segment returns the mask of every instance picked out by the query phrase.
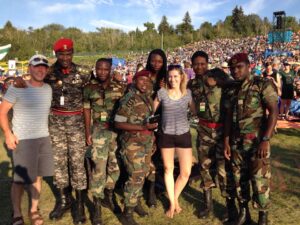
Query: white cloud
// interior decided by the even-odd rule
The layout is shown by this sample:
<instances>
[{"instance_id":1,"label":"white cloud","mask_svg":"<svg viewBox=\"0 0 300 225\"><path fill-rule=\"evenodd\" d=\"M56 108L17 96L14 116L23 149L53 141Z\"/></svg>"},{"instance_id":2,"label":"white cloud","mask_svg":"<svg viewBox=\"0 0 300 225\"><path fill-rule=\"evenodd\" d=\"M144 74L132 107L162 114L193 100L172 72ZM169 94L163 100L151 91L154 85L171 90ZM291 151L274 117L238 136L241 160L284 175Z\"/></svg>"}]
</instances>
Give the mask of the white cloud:
<instances>
[{"instance_id":1,"label":"white cloud","mask_svg":"<svg viewBox=\"0 0 300 225\"><path fill-rule=\"evenodd\" d=\"M126 4L125 5L126 7L139 6L144 6L144 7L153 9L157 8L162 5L161 4L165 2L164 0L128 0Z\"/></svg>"},{"instance_id":2,"label":"white cloud","mask_svg":"<svg viewBox=\"0 0 300 225\"><path fill-rule=\"evenodd\" d=\"M136 29L136 26L132 25L128 25L117 23L111 21L105 20L91 20L89 24L96 27L100 28L101 27L111 28L120 29L126 31L131 31Z\"/></svg>"},{"instance_id":3,"label":"white cloud","mask_svg":"<svg viewBox=\"0 0 300 225\"><path fill-rule=\"evenodd\" d=\"M258 14L258 12L262 11L264 9L265 5L265 0L250 0L250 1L246 3L243 5L242 6L244 10L245 14L249 14L253 13Z\"/></svg>"},{"instance_id":4,"label":"white cloud","mask_svg":"<svg viewBox=\"0 0 300 225\"><path fill-rule=\"evenodd\" d=\"M228 0L219 0L215 1L207 0L198 1L184 0L139 0L135 1L133 0L129 0L128 4L131 6L134 2L136 6L144 7L147 13L150 22L154 22L157 27L161 20L161 18L164 13L160 13L162 9L168 9L166 15L170 24L175 25L181 23L183 18L184 14L188 11L191 17L193 24L199 24L205 21L205 17L202 14L213 11L217 8L224 4L228 2Z\"/></svg>"},{"instance_id":5,"label":"white cloud","mask_svg":"<svg viewBox=\"0 0 300 225\"><path fill-rule=\"evenodd\" d=\"M113 0L81 0L77 3L66 3L58 2L51 5L47 6L43 8L43 11L47 13L59 13L68 11L79 10L79 11L83 10L87 11L95 9L97 5L102 4L107 4L111 5L113 4Z\"/></svg>"}]
</instances>

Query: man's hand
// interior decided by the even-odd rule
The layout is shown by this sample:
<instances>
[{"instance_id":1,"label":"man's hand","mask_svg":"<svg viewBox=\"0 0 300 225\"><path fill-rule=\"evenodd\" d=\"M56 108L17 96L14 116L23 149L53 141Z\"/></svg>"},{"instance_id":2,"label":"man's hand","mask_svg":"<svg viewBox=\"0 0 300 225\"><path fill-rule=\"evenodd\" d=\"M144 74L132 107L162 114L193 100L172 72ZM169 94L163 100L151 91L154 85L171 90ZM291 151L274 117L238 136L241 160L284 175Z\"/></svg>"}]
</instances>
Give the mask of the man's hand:
<instances>
[{"instance_id":1,"label":"man's hand","mask_svg":"<svg viewBox=\"0 0 300 225\"><path fill-rule=\"evenodd\" d=\"M144 127L145 127L145 129L149 130L153 130L157 128L158 124L159 123L152 123L154 124L148 123L146 123Z\"/></svg>"},{"instance_id":2,"label":"man's hand","mask_svg":"<svg viewBox=\"0 0 300 225\"><path fill-rule=\"evenodd\" d=\"M13 150L15 150L17 146L17 145L19 142L17 138L14 134L10 132L11 133L6 134L5 137L5 142L8 148L8 149Z\"/></svg>"},{"instance_id":3,"label":"man's hand","mask_svg":"<svg viewBox=\"0 0 300 225\"><path fill-rule=\"evenodd\" d=\"M27 85L25 81L22 77L16 77L14 80L13 86L17 88L27 88Z\"/></svg>"},{"instance_id":4,"label":"man's hand","mask_svg":"<svg viewBox=\"0 0 300 225\"><path fill-rule=\"evenodd\" d=\"M89 146L93 144L92 139L92 137L90 133L87 133L85 134L86 138L86 144Z\"/></svg>"},{"instance_id":5,"label":"man's hand","mask_svg":"<svg viewBox=\"0 0 300 225\"><path fill-rule=\"evenodd\" d=\"M270 143L269 141L262 141L258 147L257 156L260 158L265 158L269 155Z\"/></svg>"},{"instance_id":6,"label":"man's hand","mask_svg":"<svg viewBox=\"0 0 300 225\"><path fill-rule=\"evenodd\" d=\"M228 142L225 142L224 145L224 155L227 160L230 160L231 154L231 150L230 146Z\"/></svg>"}]
</instances>

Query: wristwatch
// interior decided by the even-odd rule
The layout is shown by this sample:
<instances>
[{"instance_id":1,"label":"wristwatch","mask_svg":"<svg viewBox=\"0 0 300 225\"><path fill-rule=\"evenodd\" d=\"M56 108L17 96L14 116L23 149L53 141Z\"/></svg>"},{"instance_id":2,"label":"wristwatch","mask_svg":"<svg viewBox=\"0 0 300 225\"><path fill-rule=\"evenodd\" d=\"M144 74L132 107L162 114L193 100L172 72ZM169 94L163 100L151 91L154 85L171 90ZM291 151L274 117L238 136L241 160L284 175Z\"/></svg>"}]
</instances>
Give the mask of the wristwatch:
<instances>
[{"instance_id":1,"label":"wristwatch","mask_svg":"<svg viewBox=\"0 0 300 225\"><path fill-rule=\"evenodd\" d=\"M262 141L270 141L270 138L266 136L265 135L262 139Z\"/></svg>"}]
</instances>

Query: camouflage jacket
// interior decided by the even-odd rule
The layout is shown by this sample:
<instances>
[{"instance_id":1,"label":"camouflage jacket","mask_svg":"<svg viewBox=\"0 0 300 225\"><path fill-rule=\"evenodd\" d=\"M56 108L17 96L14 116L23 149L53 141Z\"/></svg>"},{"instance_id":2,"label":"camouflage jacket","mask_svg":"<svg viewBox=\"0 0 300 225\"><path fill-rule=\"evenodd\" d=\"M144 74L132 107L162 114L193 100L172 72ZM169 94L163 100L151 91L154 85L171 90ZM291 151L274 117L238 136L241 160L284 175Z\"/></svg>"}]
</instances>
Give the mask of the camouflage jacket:
<instances>
[{"instance_id":1,"label":"camouflage jacket","mask_svg":"<svg viewBox=\"0 0 300 225\"><path fill-rule=\"evenodd\" d=\"M99 124L101 128L105 128L105 123L112 124L113 120L112 120L115 109L119 99L123 96L124 92L124 87L117 82L111 81L105 89L103 87L97 80L93 79L84 87L83 95L84 105L84 109L91 109L92 111L93 124Z\"/></svg>"},{"instance_id":2,"label":"camouflage jacket","mask_svg":"<svg viewBox=\"0 0 300 225\"><path fill-rule=\"evenodd\" d=\"M262 78L258 77L252 77L248 80L245 80L240 87L232 97L231 102L233 110L233 125L239 130L240 134L245 134L254 133L259 134L262 129L266 127L266 104L271 103L277 102L278 100L277 90L273 82L269 79Z\"/></svg>"},{"instance_id":3,"label":"camouflage jacket","mask_svg":"<svg viewBox=\"0 0 300 225\"><path fill-rule=\"evenodd\" d=\"M74 64L72 64L72 68L69 74L63 74L60 66L57 62L51 66L47 75L44 81L51 86L53 91L52 108L58 108L67 111L74 111L79 110L83 108L83 88L85 84L89 81L91 75L90 70L85 67ZM62 100L62 95L63 97L63 103Z\"/></svg>"},{"instance_id":4,"label":"camouflage jacket","mask_svg":"<svg viewBox=\"0 0 300 225\"><path fill-rule=\"evenodd\" d=\"M148 117L153 114L153 101L150 95L148 94L141 94L136 88L132 88L129 92L121 98L119 107L116 113L114 121L118 122L126 122L132 124L143 125Z\"/></svg>"},{"instance_id":5,"label":"camouflage jacket","mask_svg":"<svg viewBox=\"0 0 300 225\"><path fill-rule=\"evenodd\" d=\"M205 82L206 76L204 75L203 77L199 77L199 76L194 79L190 80L188 84L188 87L191 91L193 99L194 100L197 113L197 116L201 119L207 120L211 122L217 122L215 123L223 122L224 112L224 97L223 93L222 88L218 87L219 86L209 87Z\"/></svg>"}]
</instances>

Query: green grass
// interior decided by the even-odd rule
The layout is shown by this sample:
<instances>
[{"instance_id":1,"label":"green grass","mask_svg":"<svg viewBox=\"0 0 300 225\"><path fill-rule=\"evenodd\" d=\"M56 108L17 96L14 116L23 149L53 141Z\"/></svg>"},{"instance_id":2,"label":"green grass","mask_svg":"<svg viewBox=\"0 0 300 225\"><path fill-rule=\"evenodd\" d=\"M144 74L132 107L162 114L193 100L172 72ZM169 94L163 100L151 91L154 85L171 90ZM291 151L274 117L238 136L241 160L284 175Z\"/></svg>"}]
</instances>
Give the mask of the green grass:
<instances>
[{"instance_id":1,"label":"green grass","mask_svg":"<svg viewBox=\"0 0 300 225\"><path fill-rule=\"evenodd\" d=\"M290 129L283 129L272 139L272 191L271 196L273 204L270 210L270 216L269 220L271 225L288 225L299 224L300 212L300 134L300 130ZM164 193L159 196L159 206L155 209L147 209L151 215L144 219L134 216L140 224L149 224L158 225L163 224L186 225L215 225L222 224L220 218L225 211L224 204L224 200L220 195L218 189L214 189L213 193L214 199L214 210L216 217L212 217L205 220L199 220L194 213L202 206L203 202L200 192L199 185L199 180L186 187L181 197L180 201L184 210L180 215L176 215L173 220L166 218L164 214L165 207L167 207L167 200ZM11 176L11 163L9 155L3 146L3 138L1 135L0 160L0 224L3 225L9 224L12 210L9 196ZM69 212L62 220L54 222L47 219L49 213L52 209L54 205L54 198L49 184L44 181L40 204L40 209L41 213L45 219L45 224L55 224L59 225L72 224L71 214ZM120 224L118 218L107 209L103 209L103 224L112 225ZM22 206L27 225L29 222L27 216L27 205L28 201L25 194ZM90 197L86 202L87 207L86 211L88 218L91 208ZM257 222L257 213L252 209L253 220ZM118 193L118 199L121 206L122 204L122 196Z\"/></svg>"}]
</instances>

